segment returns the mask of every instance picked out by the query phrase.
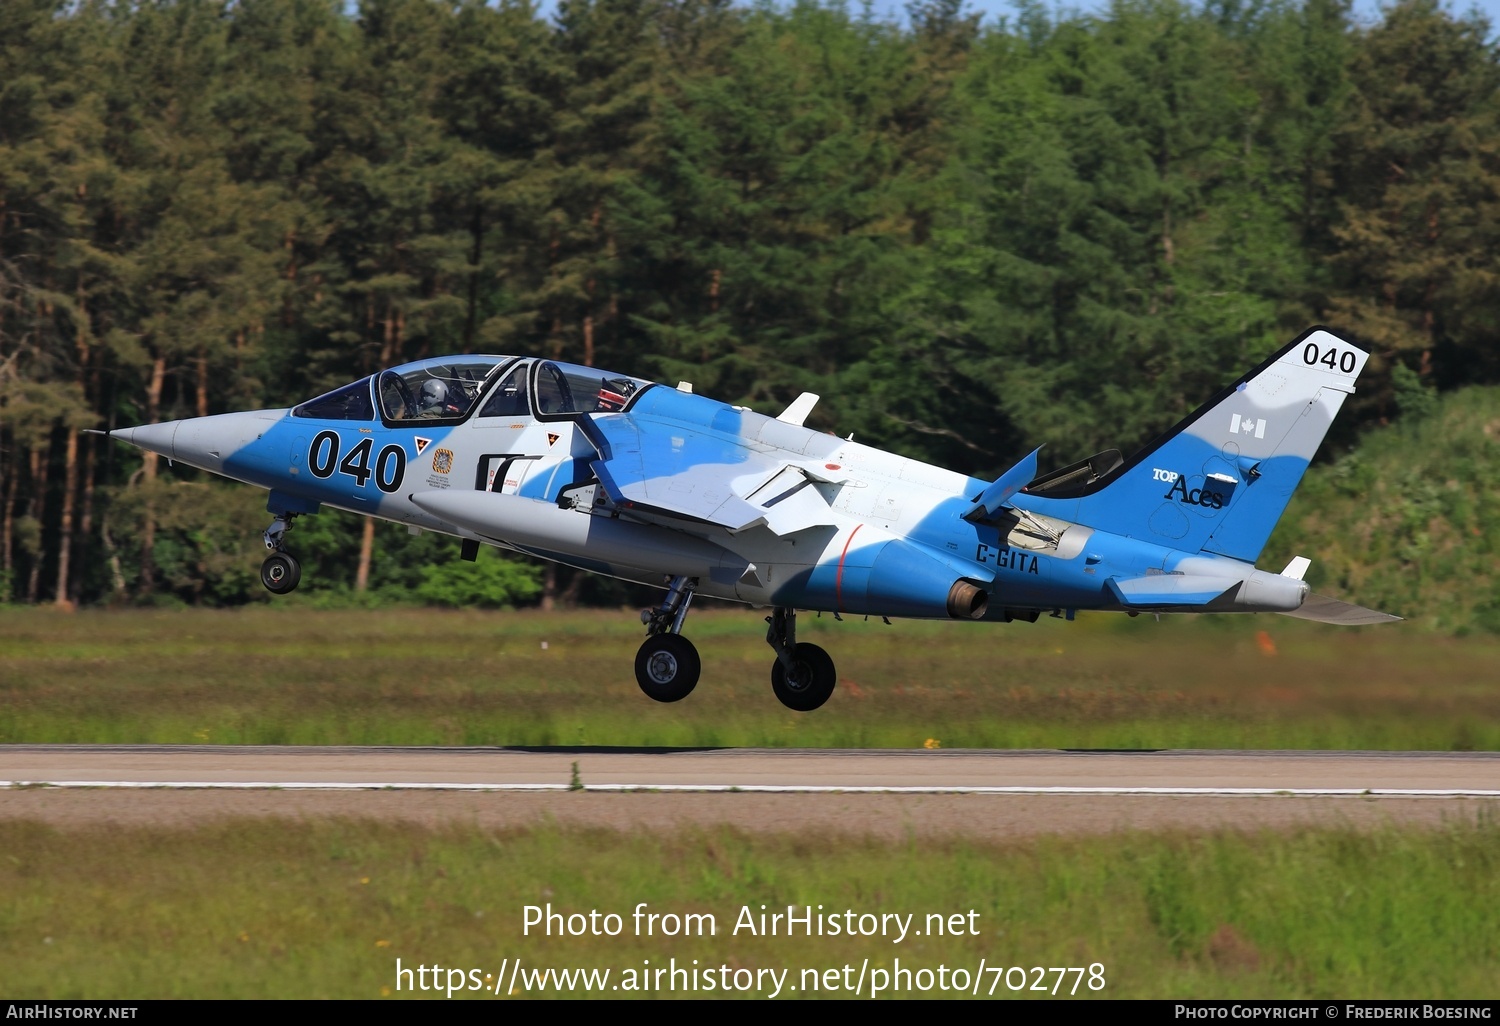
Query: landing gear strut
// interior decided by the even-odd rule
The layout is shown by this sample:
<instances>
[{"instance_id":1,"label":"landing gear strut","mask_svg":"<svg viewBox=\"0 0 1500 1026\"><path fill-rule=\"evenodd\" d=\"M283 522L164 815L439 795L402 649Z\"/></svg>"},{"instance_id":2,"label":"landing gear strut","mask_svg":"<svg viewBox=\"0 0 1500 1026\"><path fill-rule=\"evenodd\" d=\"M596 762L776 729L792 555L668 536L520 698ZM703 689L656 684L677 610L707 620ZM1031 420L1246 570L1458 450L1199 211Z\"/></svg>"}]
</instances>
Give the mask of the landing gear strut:
<instances>
[{"instance_id":1,"label":"landing gear strut","mask_svg":"<svg viewBox=\"0 0 1500 1026\"><path fill-rule=\"evenodd\" d=\"M701 662L695 647L680 633L692 600L696 579L678 576L671 579L667 593L661 605L652 610L643 610L641 617L649 635L638 651L635 663L635 670L638 684L647 696L659 702L674 702L685 698L695 687L701 672Z\"/></svg>"},{"instance_id":2,"label":"landing gear strut","mask_svg":"<svg viewBox=\"0 0 1500 1026\"><path fill-rule=\"evenodd\" d=\"M767 642L778 655L771 672L773 693L789 709L805 712L819 708L831 697L837 681L835 665L825 650L815 644L795 642L795 609L778 606L768 618Z\"/></svg>"},{"instance_id":3,"label":"landing gear strut","mask_svg":"<svg viewBox=\"0 0 1500 1026\"><path fill-rule=\"evenodd\" d=\"M264 544L271 554L263 562L260 572L261 583L270 591L276 594L285 594L295 589L300 581L301 569L300 564L285 548L285 535L291 528L291 522L297 513L279 514L263 534Z\"/></svg>"}]
</instances>

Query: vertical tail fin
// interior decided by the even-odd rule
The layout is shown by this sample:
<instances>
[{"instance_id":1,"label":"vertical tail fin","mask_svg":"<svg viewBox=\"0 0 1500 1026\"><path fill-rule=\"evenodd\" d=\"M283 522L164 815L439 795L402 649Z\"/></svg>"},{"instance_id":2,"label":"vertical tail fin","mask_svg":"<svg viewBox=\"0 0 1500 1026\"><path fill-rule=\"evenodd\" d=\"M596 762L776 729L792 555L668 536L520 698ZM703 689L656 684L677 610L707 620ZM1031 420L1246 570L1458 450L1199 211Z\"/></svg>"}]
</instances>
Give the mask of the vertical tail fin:
<instances>
[{"instance_id":1,"label":"vertical tail fin","mask_svg":"<svg viewBox=\"0 0 1500 1026\"><path fill-rule=\"evenodd\" d=\"M1323 328L1313 328L1278 351L1145 448L1099 480L1070 495L1046 492L1021 498L1017 504L1100 529L1193 552L1208 551L1254 563L1367 360L1369 352Z\"/></svg>"}]
</instances>

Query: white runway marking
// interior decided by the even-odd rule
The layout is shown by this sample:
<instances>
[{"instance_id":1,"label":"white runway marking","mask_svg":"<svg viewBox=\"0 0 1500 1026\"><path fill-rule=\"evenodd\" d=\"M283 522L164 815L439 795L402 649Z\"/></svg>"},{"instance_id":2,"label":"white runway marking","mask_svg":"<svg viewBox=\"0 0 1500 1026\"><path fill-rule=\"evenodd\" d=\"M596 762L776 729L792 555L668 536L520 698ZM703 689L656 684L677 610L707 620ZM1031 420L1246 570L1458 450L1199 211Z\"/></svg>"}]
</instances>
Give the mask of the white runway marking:
<instances>
[{"instance_id":1,"label":"white runway marking","mask_svg":"<svg viewBox=\"0 0 1500 1026\"><path fill-rule=\"evenodd\" d=\"M533 792L601 792L837 794L936 794L1226 797L1321 797L1500 798L1500 790L1449 788L1435 789L1401 788L1220 787L952 786L902 786L824 785L607 783L576 786L568 784L536 783L234 781L0 780L0 788L136 789L181 790L207 789L254 790Z\"/></svg>"}]
</instances>

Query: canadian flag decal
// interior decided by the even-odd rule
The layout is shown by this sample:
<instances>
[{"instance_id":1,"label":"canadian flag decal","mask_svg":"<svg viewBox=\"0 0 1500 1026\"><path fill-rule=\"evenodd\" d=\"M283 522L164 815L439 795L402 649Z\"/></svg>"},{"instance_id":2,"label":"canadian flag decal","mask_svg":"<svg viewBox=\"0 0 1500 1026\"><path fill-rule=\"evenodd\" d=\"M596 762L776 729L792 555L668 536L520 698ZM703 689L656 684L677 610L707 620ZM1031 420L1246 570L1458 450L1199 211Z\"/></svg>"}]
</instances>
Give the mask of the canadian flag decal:
<instances>
[{"instance_id":1,"label":"canadian flag decal","mask_svg":"<svg viewBox=\"0 0 1500 1026\"><path fill-rule=\"evenodd\" d=\"M1242 418L1240 414L1233 414L1231 422L1230 434L1252 434L1259 439L1264 439L1267 424L1264 418L1257 420L1253 418Z\"/></svg>"}]
</instances>

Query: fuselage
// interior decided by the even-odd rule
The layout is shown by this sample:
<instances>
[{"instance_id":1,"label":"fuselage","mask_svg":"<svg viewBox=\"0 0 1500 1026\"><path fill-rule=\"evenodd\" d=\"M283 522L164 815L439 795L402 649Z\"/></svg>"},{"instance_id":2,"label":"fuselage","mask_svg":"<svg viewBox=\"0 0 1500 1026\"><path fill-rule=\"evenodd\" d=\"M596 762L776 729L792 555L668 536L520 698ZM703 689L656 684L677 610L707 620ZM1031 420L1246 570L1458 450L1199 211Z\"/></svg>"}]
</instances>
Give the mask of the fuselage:
<instances>
[{"instance_id":1,"label":"fuselage","mask_svg":"<svg viewBox=\"0 0 1500 1026\"><path fill-rule=\"evenodd\" d=\"M1202 601L1230 611L1283 611L1300 605L1307 587L1238 559L1203 551L1191 552L1057 516L1068 504L1021 492L1000 516L974 518L974 501L988 482L665 385L525 357L454 357L407 367L440 367L452 405L426 417L416 401L420 372L399 367L293 408L229 414L128 429L116 435L180 462L267 489L277 515L310 513L328 507L528 553L593 572L651 584L679 575L694 577L698 593L752 604L871 615L1000 620L1085 609L1149 609L1149 602L1125 605L1107 583L1163 576L1204 582ZM404 375L405 395L396 395L392 373ZM1180 580L1170 606L1184 606Z\"/></svg>"}]
</instances>

